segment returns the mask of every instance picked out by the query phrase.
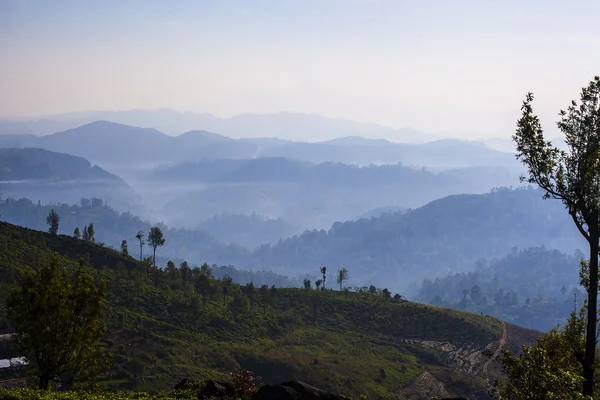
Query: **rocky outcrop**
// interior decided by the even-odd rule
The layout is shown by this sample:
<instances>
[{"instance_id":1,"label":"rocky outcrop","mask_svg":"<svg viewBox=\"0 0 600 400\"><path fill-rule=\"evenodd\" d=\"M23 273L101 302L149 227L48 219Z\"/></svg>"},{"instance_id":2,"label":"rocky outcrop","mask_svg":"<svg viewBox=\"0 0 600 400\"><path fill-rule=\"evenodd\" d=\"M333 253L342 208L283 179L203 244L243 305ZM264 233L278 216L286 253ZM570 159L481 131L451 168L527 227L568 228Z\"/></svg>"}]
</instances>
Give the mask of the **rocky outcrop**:
<instances>
[{"instance_id":1,"label":"rocky outcrop","mask_svg":"<svg viewBox=\"0 0 600 400\"><path fill-rule=\"evenodd\" d=\"M252 396L252 400L342 400L343 397L329 393L304 383L295 381L290 381L274 385L264 385ZM198 390L198 399L221 398L235 398L235 388L231 383L227 382L208 381L201 383L201 382L184 379L175 386L173 390Z\"/></svg>"},{"instance_id":2,"label":"rocky outcrop","mask_svg":"<svg viewBox=\"0 0 600 400\"><path fill-rule=\"evenodd\" d=\"M342 400L343 397L325 392L319 389L304 383L295 381L290 381L274 385L268 385L262 386L252 398L252 400Z\"/></svg>"}]
</instances>

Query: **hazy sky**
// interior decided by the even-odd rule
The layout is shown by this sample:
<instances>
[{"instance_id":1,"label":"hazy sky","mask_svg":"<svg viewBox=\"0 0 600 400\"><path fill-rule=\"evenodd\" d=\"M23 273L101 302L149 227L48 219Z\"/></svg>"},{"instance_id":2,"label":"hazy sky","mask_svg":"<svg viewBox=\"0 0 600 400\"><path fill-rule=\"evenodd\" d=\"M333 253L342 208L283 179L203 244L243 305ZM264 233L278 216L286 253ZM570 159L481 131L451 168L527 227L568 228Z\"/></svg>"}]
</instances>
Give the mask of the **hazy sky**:
<instances>
[{"instance_id":1,"label":"hazy sky","mask_svg":"<svg viewBox=\"0 0 600 400\"><path fill-rule=\"evenodd\" d=\"M125 0L0 0L0 116L29 116L91 110L107 110L170 107L183 111L211 112L222 117L244 112L264 113L282 111L314 112L328 116L375 122L396 127L412 126L422 131L507 137L513 132L522 99L529 89L536 94L538 111L549 125L556 120L556 115L600 69L600 1L526 0L417 0L234 0L145 1Z\"/></svg>"}]
</instances>

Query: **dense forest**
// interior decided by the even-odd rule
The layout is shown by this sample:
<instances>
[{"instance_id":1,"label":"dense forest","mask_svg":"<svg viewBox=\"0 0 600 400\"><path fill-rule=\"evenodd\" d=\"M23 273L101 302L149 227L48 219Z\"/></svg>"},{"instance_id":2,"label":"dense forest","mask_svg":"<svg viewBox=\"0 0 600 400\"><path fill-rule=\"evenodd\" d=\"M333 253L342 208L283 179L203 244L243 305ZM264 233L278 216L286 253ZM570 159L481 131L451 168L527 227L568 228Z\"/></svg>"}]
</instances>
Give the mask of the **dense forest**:
<instances>
[{"instance_id":1,"label":"dense forest","mask_svg":"<svg viewBox=\"0 0 600 400\"><path fill-rule=\"evenodd\" d=\"M578 251L572 256L564 254L556 250L550 250L540 247L523 250L514 249L508 256L489 261L481 260L476 263L473 271L453 274L443 277L425 280L416 299L436 305L490 315L526 327L546 331L559 324L564 324L572 311L577 309L583 304L585 289L579 285L578 265L584 254Z\"/></svg>"}]
</instances>

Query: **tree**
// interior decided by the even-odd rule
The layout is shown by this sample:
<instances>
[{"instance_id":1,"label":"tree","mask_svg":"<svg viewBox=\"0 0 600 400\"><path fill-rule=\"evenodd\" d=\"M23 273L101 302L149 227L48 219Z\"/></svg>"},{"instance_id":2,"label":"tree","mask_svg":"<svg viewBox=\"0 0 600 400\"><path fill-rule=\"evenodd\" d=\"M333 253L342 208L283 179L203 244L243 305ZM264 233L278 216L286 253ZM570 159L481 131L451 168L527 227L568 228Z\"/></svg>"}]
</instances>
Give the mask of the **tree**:
<instances>
[{"instance_id":1,"label":"tree","mask_svg":"<svg viewBox=\"0 0 600 400\"><path fill-rule=\"evenodd\" d=\"M128 245L126 240L122 240L120 248L123 255L128 256L129 254L128 249Z\"/></svg>"},{"instance_id":2,"label":"tree","mask_svg":"<svg viewBox=\"0 0 600 400\"><path fill-rule=\"evenodd\" d=\"M200 268L200 274L206 276L206 277L211 278L213 274L212 268L206 263L204 263Z\"/></svg>"},{"instance_id":3,"label":"tree","mask_svg":"<svg viewBox=\"0 0 600 400\"><path fill-rule=\"evenodd\" d=\"M270 301L270 295L268 285L264 284L260 287L260 288L258 292L261 304L263 308L263 314L267 313L266 312L266 306Z\"/></svg>"},{"instance_id":4,"label":"tree","mask_svg":"<svg viewBox=\"0 0 600 400\"><path fill-rule=\"evenodd\" d=\"M316 288L318 291L321 285L322 285L323 281L322 279L318 279L320 280L316 280L315 283Z\"/></svg>"},{"instance_id":5,"label":"tree","mask_svg":"<svg viewBox=\"0 0 600 400\"><path fill-rule=\"evenodd\" d=\"M229 275L225 275L222 279L222 290L224 301L224 303L227 303L228 296L232 285L232 279Z\"/></svg>"},{"instance_id":6,"label":"tree","mask_svg":"<svg viewBox=\"0 0 600 400\"><path fill-rule=\"evenodd\" d=\"M251 282L247 283L245 292L248 299L251 307L254 306L254 293L255 287L253 283L254 282Z\"/></svg>"},{"instance_id":7,"label":"tree","mask_svg":"<svg viewBox=\"0 0 600 400\"><path fill-rule=\"evenodd\" d=\"M55 211L54 209L51 209L48 215L46 220L48 227L48 232L52 235L57 235L59 227L60 217Z\"/></svg>"},{"instance_id":8,"label":"tree","mask_svg":"<svg viewBox=\"0 0 600 400\"><path fill-rule=\"evenodd\" d=\"M185 261L180 264L179 271L183 284L186 285L190 280L192 276L192 271L187 261Z\"/></svg>"},{"instance_id":9,"label":"tree","mask_svg":"<svg viewBox=\"0 0 600 400\"><path fill-rule=\"evenodd\" d=\"M153 251L153 266L156 267L156 249L164 245L165 241L162 231L159 227L152 227L149 232L147 240L148 244L152 247Z\"/></svg>"},{"instance_id":10,"label":"tree","mask_svg":"<svg viewBox=\"0 0 600 400\"><path fill-rule=\"evenodd\" d=\"M13 285L12 290L7 300L7 314L13 325L15 341L27 360L28 366L37 380L39 389L47 389L51 380L58 376L66 376L70 380L84 380L99 372L105 365L102 360L106 358L99 342L106 330L103 317L103 311L105 303L106 286L104 281L96 282L94 278L81 262L77 268L70 269L61 265L56 254L37 271L27 268Z\"/></svg>"},{"instance_id":11,"label":"tree","mask_svg":"<svg viewBox=\"0 0 600 400\"><path fill-rule=\"evenodd\" d=\"M74 230L73 234L74 238L79 239L81 239L81 235L80 231L78 227L77 226Z\"/></svg>"},{"instance_id":12,"label":"tree","mask_svg":"<svg viewBox=\"0 0 600 400\"><path fill-rule=\"evenodd\" d=\"M304 279L303 283L304 289L308 291L309 290L311 289L311 281L308 279Z\"/></svg>"},{"instance_id":13,"label":"tree","mask_svg":"<svg viewBox=\"0 0 600 400\"><path fill-rule=\"evenodd\" d=\"M517 129L513 138L517 147L517 158L523 162L528 170L528 176L521 179L537 185L545 192L543 197L561 200L582 236L587 240L589 247L589 264L588 311L587 315L585 355L582 361L584 382L583 395L592 396L594 391L594 383L597 319L598 271L598 256L600 231L600 77L595 77L581 93L579 105L573 100L566 111L560 110L560 120L557 124L565 137L565 142L568 150L561 150L545 139L539 118L533 113L532 103L534 98L532 93L528 93L522 107L522 115L517 124Z\"/></svg>"},{"instance_id":14,"label":"tree","mask_svg":"<svg viewBox=\"0 0 600 400\"><path fill-rule=\"evenodd\" d=\"M534 346L524 346L522 354L515 358L506 349L498 359L503 367L505 379L501 382L496 381L490 393L497 399L587 399L588 397L582 394L583 382L581 360L585 353L585 337L586 321L584 307L578 316L574 311L563 329L554 328L540 337Z\"/></svg>"},{"instance_id":15,"label":"tree","mask_svg":"<svg viewBox=\"0 0 600 400\"><path fill-rule=\"evenodd\" d=\"M206 275L199 275L196 280L195 283L195 288L197 292L201 294L202 298L202 303L204 307L206 304L206 299L208 294L209 294L211 287L212 284L210 278Z\"/></svg>"},{"instance_id":16,"label":"tree","mask_svg":"<svg viewBox=\"0 0 600 400\"><path fill-rule=\"evenodd\" d=\"M338 283L340 287L340 292L342 289L342 288L344 281L348 280L348 270L344 267L340 269L337 274L337 283Z\"/></svg>"},{"instance_id":17,"label":"tree","mask_svg":"<svg viewBox=\"0 0 600 400\"><path fill-rule=\"evenodd\" d=\"M88 229L87 225L85 226L84 227L83 232L82 239L87 242L89 239Z\"/></svg>"},{"instance_id":18,"label":"tree","mask_svg":"<svg viewBox=\"0 0 600 400\"><path fill-rule=\"evenodd\" d=\"M324 290L326 287L326 273L327 269L324 265L324 267L320 268L320 272L321 272L323 278L322 281L322 289Z\"/></svg>"},{"instance_id":19,"label":"tree","mask_svg":"<svg viewBox=\"0 0 600 400\"><path fill-rule=\"evenodd\" d=\"M136 233L136 238L139 242L140 248L140 261L142 261L143 257L143 247L145 243L144 240L144 234L142 230L141 230Z\"/></svg>"},{"instance_id":20,"label":"tree","mask_svg":"<svg viewBox=\"0 0 600 400\"><path fill-rule=\"evenodd\" d=\"M85 241L92 242L92 243L95 242L95 233L94 224L92 223L91 222L88 226L84 227L84 233L83 238Z\"/></svg>"}]
</instances>

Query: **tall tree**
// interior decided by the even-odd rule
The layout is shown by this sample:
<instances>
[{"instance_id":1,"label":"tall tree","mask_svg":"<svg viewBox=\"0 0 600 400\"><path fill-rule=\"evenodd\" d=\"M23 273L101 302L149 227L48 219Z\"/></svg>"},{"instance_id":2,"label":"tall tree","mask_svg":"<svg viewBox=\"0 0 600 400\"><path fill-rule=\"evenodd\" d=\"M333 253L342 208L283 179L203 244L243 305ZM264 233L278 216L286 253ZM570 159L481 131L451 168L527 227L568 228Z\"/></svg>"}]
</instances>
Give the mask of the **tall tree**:
<instances>
[{"instance_id":1,"label":"tall tree","mask_svg":"<svg viewBox=\"0 0 600 400\"><path fill-rule=\"evenodd\" d=\"M77 226L74 230L73 234L74 238L79 239L81 239L81 235L80 231L78 227Z\"/></svg>"},{"instance_id":2,"label":"tall tree","mask_svg":"<svg viewBox=\"0 0 600 400\"><path fill-rule=\"evenodd\" d=\"M344 267L340 269L337 274L337 282L340 288L340 291L342 291L343 284L347 279L348 281L348 275L349 277L348 270Z\"/></svg>"},{"instance_id":3,"label":"tall tree","mask_svg":"<svg viewBox=\"0 0 600 400\"><path fill-rule=\"evenodd\" d=\"M153 248L153 266L156 267L156 252L157 248L162 246L166 243L162 232L159 227L152 227L149 232L147 240L149 245Z\"/></svg>"},{"instance_id":4,"label":"tall tree","mask_svg":"<svg viewBox=\"0 0 600 400\"><path fill-rule=\"evenodd\" d=\"M82 239L87 242L90 238L88 231L88 225L84 226L83 232Z\"/></svg>"},{"instance_id":5,"label":"tall tree","mask_svg":"<svg viewBox=\"0 0 600 400\"><path fill-rule=\"evenodd\" d=\"M60 217L55 211L54 209L51 209L48 215L46 220L48 227L48 232L53 235L57 235L59 227Z\"/></svg>"},{"instance_id":6,"label":"tall tree","mask_svg":"<svg viewBox=\"0 0 600 400\"><path fill-rule=\"evenodd\" d=\"M140 248L140 261L144 260L143 259L143 247L145 243L144 240L144 234L142 230L141 230L136 233L136 238L139 242Z\"/></svg>"},{"instance_id":7,"label":"tall tree","mask_svg":"<svg viewBox=\"0 0 600 400\"><path fill-rule=\"evenodd\" d=\"M573 100L567 111L560 110L560 119L557 124L565 137L565 142L568 150L561 150L545 139L539 118L534 114L532 106L534 96L529 92L522 106L522 117L518 120L516 133L513 137L517 147L517 157L528 167L528 176L521 179L537 185L545 192L544 198L558 199L563 202L576 227L589 244L589 262L588 267L589 285L586 289L588 293L588 308L586 327L585 355L582 360L584 382L583 387L583 395L593 396L594 384L597 320L598 272L598 255L600 235L600 98L600 77L596 77L581 91L580 104Z\"/></svg>"},{"instance_id":8,"label":"tall tree","mask_svg":"<svg viewBox=\"0 0 600 400\"><path fill-rule=\"evenodd\" d=\"M326 287L326 276L327 268L324 266L320 268L320 272L321 272L323 278L322 281L322 289L324 290Z\"/></svg>"},{"instance_id":9,"label":"tall tree","mask_svg":"<svg viewBox=\"0 0 600 400\"><path fill-rule=\"evenodd\" d=\"M222 279L222 291L224 299L224 303L227 303L228 296L231 288L232 286L232 279L229 275L225 275Z\"/></svg>"},{"instance_id":10,"label":"tall tree","mask_svg":"<svg viewBox=\"0 0 600 400\"><path fill-rule=\"evenodd\" d=\"M15 283L7 300L7 313L14 326L14 339L28 361L28 365L37 380L39 389L47 389L51 380L59 376L67 376L67 380L85 380L101 370L104 350L100 347L99 342L106 330L102 313L104 308L106 290L104 281L97 283L81 262L76 269L69 269L61 265L57 254L37 271L27 268Z\"/></svg>"},{"instance_id":11,"label":"tall tree","mask_svg":"<svg viewBox=\"0 0 600 400\"><path fill-rule=\"evenodd\" d=\"M95 224L91 223L84 229L84 234L87 230L87 240L84 236L84 239L90 242L95 242L95 230L94 225Z\"/></svg>"},{"instance_id":12,"label":"tall tree","mask_svg":"<svg viewBox=\"0 0 600 400\"><path fill-rule=\"evenodd\" d=\"M122 240L120 248L123 255L127 256L129 255L128 248L128 244L126 240Z\"/></svg>"},{"instance_id":13,"label":"tall tree","mask_svg":"<svg viewBox=\"0 0 600 400\"><path fill-rule=\"evenodd\" d=\"M305 291L306 289L307 291L311 289L311 281L308 279L304 279L303 283Z\"/></svg>"}]
</instances>

